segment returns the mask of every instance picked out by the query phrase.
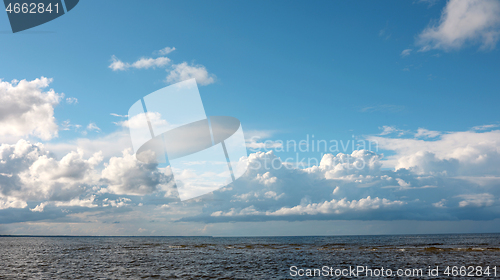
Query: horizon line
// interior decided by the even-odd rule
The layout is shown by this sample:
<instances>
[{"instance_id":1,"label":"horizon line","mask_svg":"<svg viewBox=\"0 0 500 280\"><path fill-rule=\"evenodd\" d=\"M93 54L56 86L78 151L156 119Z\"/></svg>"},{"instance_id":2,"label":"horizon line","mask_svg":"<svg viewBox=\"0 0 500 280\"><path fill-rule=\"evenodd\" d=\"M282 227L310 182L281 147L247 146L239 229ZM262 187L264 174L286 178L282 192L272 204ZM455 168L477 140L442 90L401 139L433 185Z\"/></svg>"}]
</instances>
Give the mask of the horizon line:
<instances>
[{"instance_id":1,"label":"horizon line","mask_svg":"<svg viewBox=\"0 0 500 280\"><path fill-rule=\"evenodd\" d=\"M21 234L17 235L13 234L0 234L0 238L5 237L66 237L95 238L260 238L293 237L333 237L366 236L401 236L424 235L471 235L494 234L500 234L500 232L483 232L481 233L412 233L390 234L354 234L332 235L264 235L242 236L218 236L196 235L189 236L165 235L153 235L149 236L139 235L37 235Z\"/></svg>"}]
</instances>

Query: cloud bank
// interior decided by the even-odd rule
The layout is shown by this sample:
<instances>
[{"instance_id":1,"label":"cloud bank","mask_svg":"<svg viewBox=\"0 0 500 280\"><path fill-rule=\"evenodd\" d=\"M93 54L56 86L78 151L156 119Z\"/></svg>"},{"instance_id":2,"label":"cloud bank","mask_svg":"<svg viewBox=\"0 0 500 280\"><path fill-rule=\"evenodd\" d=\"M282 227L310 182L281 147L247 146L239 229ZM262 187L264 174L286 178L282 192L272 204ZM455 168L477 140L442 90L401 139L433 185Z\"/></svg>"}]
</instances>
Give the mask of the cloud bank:
<instances>
[{"instance_id":1,"label":"cloud bank","mask_svg":"<svg viewBox=\"0 0 500 280\"><path fill-rule=\"evenodd\" d=\"M169 215L178 215L178 221L212 223L280 220L286 221L307 220L490 220L499 215L500 155L500 130L485 131L441 132L429 140L427 130L419 129L421 138L393 138L389 135L370 137L372 141L377 141L381 149L392 151L393 155L389 156L366 150L356 150L351 153L325 154L319 163L306 168L299 168L285 163L272 151L249 154L250 168L239 180L211 194L185 202L178 201L174 180L169 169L153 163L138 162L130 150L124 150L120 156L112 156L107 159L98 151L88 156L83 150L71 151L58 158L47 150L43 144L20 140L15 144L4 144L0 146L0 206L3 211L29 211L22 219L28 220L53 214L56 208L67 212L56 212L62 216L75 211L99 211L116 208L140 211L141 206L151 205L170 210ZM186 216L184 207L198 206L200 211Z\"/></svg>"},{"instance_id":2,"label":"cloud bank","mask_svg":"<svg viewBox=\"0 0 500 280\"><path fill-rule=\"evenodd\" d=\"M223 222L321 220L410 220L434 221L441 220L490 220L498 217L500 209L500 169L500 133L496 124L478 125L467 131L446 132L419 128L415 131L403 130L390 126L382 126L383 132L378 135L367 136L367 140L377 142L380 149L391 155L362 149L349 152L324 154L318 163L310 165L306 168L282 160L275 151L279 151L282 145L262 145L253 138L248 143L255 149L272 149L266 152L258 151L249 155L250 169L234 183L212 193L186 202L179 202L170 168L151 162L138 162L130 150L130 139L125 129L136 124L132 120L119 123L123 130L91 140L83 138L64 143L51 144L22 139L14 143L0 145L0 224L47 219L58 219L96 212L112 215L118 211L129 211L135 215L145 215L143 207L153 211L167 211L167 216L178 222L200 222L210 224ZM47 139L57 136L57 127L53 114L54 108L63 97L52 90L43 91L52 80L45 78L29 81L1 82L2 100L9 105L1 117L0 121L21 137L34 136ZM268 132L252 132L260 137L268 138L272 135ZM95 123L89 123L87 130L100 131ZM32 113L40 117L31 120ZM31 122L38 122L37 128Z\"/></svg>"}]
</instances>

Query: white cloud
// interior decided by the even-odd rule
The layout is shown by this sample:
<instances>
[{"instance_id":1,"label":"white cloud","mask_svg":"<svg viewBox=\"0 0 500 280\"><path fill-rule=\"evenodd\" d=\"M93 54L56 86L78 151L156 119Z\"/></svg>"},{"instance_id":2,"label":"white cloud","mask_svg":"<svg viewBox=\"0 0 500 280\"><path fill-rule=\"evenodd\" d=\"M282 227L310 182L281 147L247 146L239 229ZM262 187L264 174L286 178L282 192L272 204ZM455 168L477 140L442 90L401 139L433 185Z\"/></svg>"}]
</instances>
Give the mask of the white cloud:
<instances>
[{"instance_id":1,"label":"white cloud","mask_svg":"<svg viewBox=\"0 0 500 280\"><path fill-rule=\"evenodd\" d=\"M111 116L121 117L126 118L124 117L128 117L128 115L121 115L114 113L110 113Z\"/></svg>"},{"instance_id":2,"label":"white cloud","mask_svg":"<svg viewBox=\"0 0 500 280\"><path fill-rule=\"evenodd\" d=\"M332 193L333 194L338 194L340 190L340 187L336 186Z\"/></svg>"},{"instance_id":3,"label":"white cloud","mask_svg":"<svg viewBox=\"0 0 500 280\"><path fill-rule=\"evenodd\" d=\"M441 199L440 201L432 204L434 207L439 208L446 208L445 203L448 201L445 199Z\"/></svg>"},{"instance_id":4,"label":"white cloud","mask_svg":"<svg viewBox=\"0 0 500 280\"><path fill-rule=\"evenodd\" d=\"M153 163L147 163L139 162L129 149L123 152L123 157L113 157L109 160L109 164L102 170L102 181L107 186L100 191L104 193L111 193L121 195L143 195L152 193L160 189L165 189L169 188L168 184L170 180L170 177L166 175L157 168L157 164Z\"/></svg>"},{"instance_id":5,"label":"white cloud","mask_svg":"<svg viewBox=\"0 0 500 280\"><path fill-rule=\"evenodd\" d=\"M113 54L111 61L112 59L112 63L108 66L114 71L121 71L125 70L129 67L128 64L125 63L120 60L114 55Z\"/></svg>"},{"instance_id":6,"label":"white cloud","mask_svg":"<svg viewBox=\"0 0 500 280\"><path fill-rule=\"evenodd\" d=\"M326 219L418 219L470 219L470 211L457 209L467 206L481 207L481 219L491 219L499 214L494 206L500 193L498 186L500 179L500 131L478 132L471 131L459 132L434 132L420 129L420 135L434 137L421 139L405 139L374 136L370 138L379 143L380 148L391 151L391 157L364 150L358 150L348 154L341 153L324 155L319 163L303 169L287 165L271 151L266 153L258 152L249 155L249 169L246 174L228 188L215 192L211 199L227 202L214 204L205 203L203 213L196 216L182 218L181 221L196 221L209 222Z\"/></svg>"},{"instance_id":7,"label":"white cloud","mask_svg":"<svg viewBox=\"0 0 500 280\"><path fill-rule=\"evenodd\" d=\"M57 201L66 201L75 198L88 191L89 187L97 182L99 178L94 169L102 160L102 155L98 152L86 160L81 152L71 152L67 154L59 160L55 159L41 143L33 144L24 140L19 140L15 145L4 144L0 146L0 196L7 196L22 201L38 201L42 200Z\"/></svg>"},{"instance_id":8,"label":"white cloud","mask_svg":"<svg viewBox=\"0 0 500 280\"><path fill-rule=\"evenodd\" d=\"M148 112L146 113L142 113L132 117L130 119L119 122L115 122L115 124L119 125L125 128L130 128L134 129L145 128L149 129L148 122L154 127L164 127L165 131L171 127L172 127L166 120L162 118L161 114L157 112Z\"/></svg>"},{"instance_id":9,"label":"white cloud","mask_svg":"<svg viewBox=\"0 0 500 280\"><path fill-rule=\"evenodd\" d=\"M381 137L370 137L369 139L377 142L380 149L393 151L397 154L387 157L387 167L394 167L397 169L409 169L419 174L436 174L440 172L445 172L449 175L462 176L484 176L489 175L500 176L500 170L496 167L500 166L500 130L483 132L470 131L458 132L448 132L439 136L439 138L428 141L421 139L397 139Z\"/></svg>"},{"instance_id":10,"label":"white cloud","mask_svg":"<svg viewBox=\"0 0 500 280\"><path fill-rule=\"evenodd\" d=\"M221 218L237 220L254 219L260 220L273 219L290 220L297 216L305 216L311 220L316 215L332 219L425 219L438 217L444 219L464 218L455 212L457 207L474 206L490 211L500 193L494 187L500 177L500 131L481 131L495 127L481 126L465 132L438 132L420 128L414 135L423 139L402 139L383 137L372 137L384 149L394 151L389 158L371 151L359 150L349 153L327 154L306 169L296 168L283 162L273 152L263 153L259 152L248 155L251 165L260 164L259 168L250 168L244 176L231 185L208 196L218 203L202 199L191 202L205 207L197 218L201 221ZM0 145L0 208L7 209L26 208L29 204L31 212L49 212L58 207L76 208L119 207L133 207L139 204L132 196L159 198L156 205L163 205L176 194L171 173L168 168L158 168L157 163L139 163L130 151L124 151L120 157L117 152L131 146L128 134L122 130L93 140L79 139L64 143L41 145L22 140L13 145ZM409 132L385 125L382 135L400 136ZM148 116L153 123L169 125L160 115L154 113ZM130 127L147 122L133 119L117 123L124 127ZM100 130L94 123L90 123L86 130ZM253 132L262 137L269 137L271 132ZM382 169L384 163L392 164L393 170ZM68 120L61 125L66 129L73 128ZM150 202L140 200L145 209ZM283 143L275 141L276 147L282 147ZM487 180L470 179L487 176ZM254 138L253 144L261 146Z\"/></svg>"},{"instance_id":11,"label":"white cloud","mask_svg":"<svg viewBox=\"0 0 500 280\"><path fill-rule=\"evenodd\" d=\"M88 124L86 128L89 132L90 131L100 132L101 130L96 124L91 122L91 123Z\"/></svg>"},{"instance_id":12,"label":"white cloud","mask_svg":"<svg viewBox=\"0 0 500 280\"><path fill-rule=\"evenodd\" d=\"M283 165L281 160L271 151L266 153L258 152L249 155L250 168L244 176L234 183L232 187L214 193L216 201L228 201L231 203L212 205L206 204L206 216L200 220L213 219L237 220L256 219L260 220L277 219L282 219L286 220L293 216L306 214L310 216L319 215L334 215L329 218L342 218L344 214L352 213L359 213L360 217L373 210L380 209L390 210L394 206L406 204L403 200L381 199L380 195L390 195L392 190L377 191L380 188L366 188L381 181L391 184L382 178L379 161L381 156L369 151L360 150L350 154L325 154L319 165L304 169L295 168ZM337 197L342 194L344 198L339 200ZM379 195L375 196L366 192Z\"/></svg>"},{"instance_id":13,"label":"white cloud","mask_svg":"<svg viewBox=\"0 0 500 280\"><path fill-rule=\"evenodd\" d=\"M304 169L306 172L313 173L320 173L326 179L351 179L354 178L349 176L361 174L368 174L375 171L376 172L381 166L380 162L381 156L373 152L365 150L356 150L349 154L339 153L335 155L331 154L324 154L319 165Z\"/></svg>"},{"instance_id":14,"label":"white cloud","mask_svg":"<svg viewBox=\"0 0 500 280\"><path fill-rule=\"evenodd\" d=\"M130 65L130 67L132 67L138 69L146 69L158 67L163 67L169 64L170 63L170 59L166 57L159 57L157 58L142 58Z\"/></svg>"},{"instance_id":15,"label":"white cloud","mask_svg":"<svg viewBox=\"0 0 500 280\"><path fill-rule=\"evenodd\" d=\"M438 131L432 131L422 128L418 128L417 132L414 136L417 138L421 137L430 138L434 138L440 135L441 133Z\"/></svg>"},{"instance_id":16,"label":"white cloud","mask_svg":"<svg viewBox=\"0 0 500 280\"><path fill-rule=\"evenodd\" d=\"M439 217L446 219L456 219L455 208L482 205L487 212L499 191L491 191L485 196L481 188L490 188L499 181L487 181L477 189L479 196L463 195L464 190L471 192L474 181L449 176L441 172L436 174L428 173L422 175L417 168L390 170L382 170L383 156L363 149L350 154L324 155L319 165L303 169L284 166L279 158L272 152L249 154L251 167L244 176L230 186L214 193L209 200L199 199L204 206L203 214L190 218L199 221L293 220L299 219L355 219L432 219ZM17 145L2 145L0 149L0 174L1 196L10 198L0 200L3 208L26 207L26 202L39 201L31 211L51 213L55 207L80 207L87 208L108 207L134 207L138 205L130 196L176 197L170 172L159 168L154 163L139 163L129 151L125 151L122 156L112 158L101 167L102 158L100 154L86 158L83 151L68 153L59 160L51 156L41 144L34 145L21 140ZM442 140L429 141L410 139L391 139L396 140L411 140L438 143ZM426 162L422 162L418 168L425 167ZM489 132L479 133L484 138ZM454 133L447 133L440 137L445 137ZM139 201L147 206L148 201ZM175 212L182 213L182 207ZM165 205L164 201L156 205ZM407 142L412 147L414 142Z\"/></svg>"},{"instance_id":17,"label":"white cloud","mask_svg":"<svg viewBox=\"0 0 500 280\"><path fill-rule=\"evenodd\" d=\"M229 212L217 211L211 214L212 217L226 216L224 217L233 216L250 216L255 215L278 216L310 215L327 214L340 214L351 211L375 210L376 209L404 205L405 203L401 201L391 201L387 199L373 198L369 197L349 201L345 198L339 200L333 199L330 201L326 201L318 203L313 203L302 205L298 205L291 207L284 207L274 211L268 211L264 212L256 210L254 206L250 206L239 211L235 208L231 208Z\"/></svg>"},{"instance_id":18,"label":"white cloud","mask_svg":"<svg viewBox=\"0 0 500 280\"><path fill-rule=\"evenodd\" d=\"M140 69L159 68L167 66L171 61L168 57L148 58L142 58L132 63L125 63L120 60L115 56L112 56L112 63L108 66L114 71L122 71L126 70L130 68Z\"/></svg>"},{"instance_id":19,"label":"white cloud","mask_svg":"<svg viewBox=\"0 0 500 280\"><path fill-rule=\"evenodd\" d=\"M96 197L97 196L93 195L89 197L84 199L75 198L69 201L58 201L52 203L57 207L78 207L93 208L98 207L100 206L96 204Z\"/></svg>"},{"instance_id":20,"label":"white cloud","mask_svg":"<svg viewBox=\"0 0 500 280\"><path fill-rule=\"evenodd\" d=\"M183 63L174 64L167 70L168 74L165 81L168 83L176 83L194 78L195 78L199 85L208 85L214 83L217 77L213 74L209 74L205 66L192 64L190 65L186 62L181 62ZM131 68L140 69L159 68L163 68L171 64L171 60L167 57L163 56L155 58L142 58L132 63L127 63L120 60L117 57L113 55L111 59L111 63L108 67L114 71L123 71ZM167 47L155 53L162 55L167 55L176 49L174 48Z\"/></svg>"},{"instance_id":21,"label":"white cloud","mask_svg":"<svg viewBox=\"0 0 500 280\"><path fill-rule=\"evenodd\" d=\"M417 44L422 46L421 51L427 51L433 49L441 49L446 50L459 49L467 43L474 44L480 44L482 49L490 49L494 48L499 38L500 16L500 2L497 0L449 0L442 13L439 23L428 27L418 36Z\"/></svg>"},{"instance_id":22,"label":"white cloud","mask_svg":"<svg viewBox=\"0 0 500 280\"><path fill-rule=\"evenodd\" d=\"M77 124L72 124L70 120L66 120L61 123L61 130L67 131L70 130L74 129L76 131L81 128L81 125Z\"/></svg>"},{"instance_id":23,"label":"white cloud","mask_svg":"<svg viewBox=\"0 0 500 280\"><path fill-rule=\"evenodd\" d=\"M495 201L494 197L492 194L486 193L482 193L480 194L470 194L458 195L457 197L464 199L464 200L459 202L459 206L462 207L471 206L475 207L479 207L492 206Z\"/></svg>"},{"instance_id":24,"label":"white cloud","mask_svg":"<svg viewBox=\"0 0 500 280\"><path fill-rule=\"evenodd\" d=\"M399 186L401 186L403 188L407 188L411 186L411 184L407 182L400 178L396 178L397 183L398 181Z\"/></svg>"},{"instance_id":25,"label":"white cloud","mask_svg":"<svg viewBox=\"0 0 500 280\"><path fill-rule=\"evenodd\" d=\"M19 192L19 196L27 196L31 199L65 200L79 195L85 191L85 185L94 185L97 179L94 169L102 160L102 156L99 152L89 159L84 159L82 153L73 152L68 154L60 160L45 155L41 155L31 164L27 170L19 172L19 181L21 185Z\"/></svg>"},{"instance_id":26,"label":"white cloud","mask_svg":"<svg viewBox=\"0 0 500 280\"><path fill-rule=\"evenodd\" d=\"M66 98L66 103L71 104L76 104L78 103L78 99L74 97L70 97Z\"/></svg>"},{"instance_id":27,"label":"white cloud","mask_svg":"<svg viewBox=\"0 0 500 280\"><path fill-rule=\"evenodd\" d=\"M57 136L58 128L54 116L54 107L59 104L60 100L64 94L57 94L51 89L44 92L43 90L48 87L52 80L44 77L39 78L31 81L23 80L19 81L15 80L11 82L0 81L0 136L10 136L21 137L29 135L35 136L44 140L48 140Z\"/></svg>"},{"instance_id":28,"label":"white cloud","mask_svg":"<svg viewBox=\"0 0 500 280\"><path fill-rule=\"evenodd\" d=\"M166 79L167 83L175 83L190 79L195 78L198 84L203 85L208 85L214 83L216 78L214 74L209 74L205 67L202 65L190 65L186 62L181 63L173 65L173 70L167 70L169 73Z\"/></svg>"},{"instance_id":29,"label":"white cloud","mask_svg":"<svg viewBox=\"0 0 500 280\"><path fill-rule=\"evenodd\" d=\"M214 212L210 215L213 217L226 216L245 216L258 215L262 215L265 213L262 213L256 210L254 206L250 206L240 210L233 208L231 208L229 212L219 211Z\"/></svg>"},{"instance_id":30,"label":"white cloud","mask_svg":"<svg viewBox=\"0 0 500 280\"><path fill-rule=\"evenodd\" d=\"M85 138L79 138L70 140L65 142L55 143L45 143L44 145L46 149L55 154L56 157L61 158L70 152L78 150L83 152L84 157L89 157L98 152L102 152L103 157L106 161L113 156L121 155L124 150L130 148L132 145L129 133L124 128L109 134L101 134L102 136L93 139Z\"/></svg>"},{"instance_id":31,"label":"white cloud","mask_svg":"<svg viewBox=\"0 0 500 280\"><path fill-rule=\"evenodd\" d=\"M51 203L48 202L45 202L41 203L35 207L34 208L30 208L30 211L35 212L43 212L45 208L45 206Z\"/></svg>"},{"instance_id":32,"label":"white cloud","mask_svg":"<svg viewBox=\"0 0 500 280\"><path fill-rule=\"evenodd\" d=\"M383 131L379 134L382 135L387 135L399 130L392 126L383 126L382 129Z\"/></svg>"},{"instance_id":33,"label":"white cloud","mask_svg":"<svg viewBox=\"0 0 500 280\"><path fill-rule=\"evenodd\" d=\"M72 199L69 201L55 201L43 202L38 205L34 208L30 209L30 211L35 212L44 212L46 206L50 205L54 205L56 207L77 207L94 208L100 206L95 203L96 196L94 195L84 199L76 198Z\"/></svg>"},{"instance_id":34,"label":"white cloud","mask_svg":"<svg viewBox=\"0 0 500 280\"><path fill-rule=\"evenodd\" d=\"M391 134L396 133L399 135L397 136L402 136L404 134L408 132L409 131L402 130L397 128L393 126L384 126L378 129L382 129L382 132L378 135L387 135Z\"/></svg>"},{"instance_id":35,"label":"white cloud","mask_svg":"<svg viewBox=\"0 0 500 280\"><path fill-rule=\"evenodd\" d=\"M27 207L27 205L26 201L21 200L15 197L3 196L0 192L0 210L11 208L23 208Z\"/></svg>"},{"instance_id":36,"label":"white cloud","mask_svg":"<svg viewBox=\"0 0 500 280\"><path fill-rule=\"evenodd\" d=\"M353 200L349 201L345 198L338 200L332 199L331 201L327 201L320 203L313 203L305 205L298 205L290 208L284 207L274 212L266 213L269 215L285 216L286 215L301 215L306 214L310 215L325 214L339 214L348 211L357 211L375 209L394 206L400 206L406 203L399 201L391 201L385 198L381 199L377 197L373 198L369 196L358 200Z\"/></svg>"},{"instance_id":37,"label":"white cloud","mask_svg":"<svg viewBox=\"0 0 500 280\"><path fill-rule=\"evenodd\" d=\"M122 157L113 157L102 167L103 156L99 151L87 159L82 150L69 152L60 159L55 158L41 143L33 144L24 140L20 140L15 145L4 144L0 146L0 207L7 208L23 208L27 206L26 201L43 201L30 210L34 212L43 212L45 207L49 205L56 207L72 207L76 206L90 208L98 206L95 194L101 195L108 193L130 195L143 195L155 192L165 192L165 198L175 195L170 174L164 170L158 169L156 164L141 163L136 160L134 155L127 151L124 152ZM125 206L116 201L120 205Z\"/></svg>"},{"instance_id":38,"label":"white cloud","mask_svg":"<svg viewBox=\"0 0 500 280\"><path fill-rule=\"evenodd\" d=\"M266 198L271 198L277 200L284 196L285 194L283 193L279 195L275 192L273 191L269 191L264 194L265 199Z\"/></svg>"},{"instance_id":39,"label":"white cloud","mask_svg":"<svg viewBox=\"0 0 500 280\"><path fill-rule=\"evenodd\" d=\"M277 182L277 177L273 177L270 172L267 172L263 174L257 174L256 180L257 180L261 183L265 185L270 185Z\"/></svg>"},{"instance_id":40,"label":"white cloud","mask_svg":"<svg viewBox=\"0 0 500 280\"><path fill-rule=\"evenodd\" d=\"M406 49L402 51L401 54L402 57L405 57L411 54L412 49Z\"/></svg>"},{"instance_id":41,"label":"white cloud","mask_svg":"<svg viewBox=\"0 0 500 280\"><path fill-rule=\"evenodd\" d=\"M128 203L132 201L132 200L128 198L119 198L115 200L109 199L107 198L103 200L103 207L108 207L108 206L120 208L121 207L129 206L130 204Z\"/></svg>"},{"instance_id":42,"label":"white cloud","mask_svg":"<svg viewBox=\"0 0 500 280\"><path fill-rule=\"evenodd\" d=\"M160 55L166 55L176 50L176 48L175 47L169 48L171 47L166 47L163 49L158 51L157 53Z\"/></svg>"},{"instance_id":43,"label":"white cloud","mask_svg":"<svg viewBox=\"0 0 500 280\"><path fill-rule=\"evenodd\" d=\"M495 128L500 126L499 124L488 124L490 125L485 125L475 126L471 129L475 130L487 130Z\"/></svg>"}]
</instances>

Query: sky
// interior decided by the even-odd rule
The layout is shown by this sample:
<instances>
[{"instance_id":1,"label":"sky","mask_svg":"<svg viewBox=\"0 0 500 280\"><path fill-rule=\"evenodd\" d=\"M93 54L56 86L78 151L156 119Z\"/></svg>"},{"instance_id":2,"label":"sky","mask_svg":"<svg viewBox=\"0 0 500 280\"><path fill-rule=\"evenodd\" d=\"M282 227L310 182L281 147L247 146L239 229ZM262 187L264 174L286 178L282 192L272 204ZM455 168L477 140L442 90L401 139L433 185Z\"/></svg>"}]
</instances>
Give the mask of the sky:
<instances>
[{"instance_id":1,"label":"sky","mask_svg":"<svg viewBox=\"0 0 500 280\"><path fill-rule=\"evenodd\" d=\"M6 12L0 14L0 234L87 235L176 235L247 236L500 232L500 119L498 115L500 10L500 0L318 1L111 1L86 0L58 19L12 35ZM240 119L245 134L249 163L253 166L237 181L212 193L187 201L179 201L172 174L161 166L136 160L131 143L127 119L129 107L142 97L164 87L195 77L207 116L231 116Z\"/></svg>"}]
</instances>

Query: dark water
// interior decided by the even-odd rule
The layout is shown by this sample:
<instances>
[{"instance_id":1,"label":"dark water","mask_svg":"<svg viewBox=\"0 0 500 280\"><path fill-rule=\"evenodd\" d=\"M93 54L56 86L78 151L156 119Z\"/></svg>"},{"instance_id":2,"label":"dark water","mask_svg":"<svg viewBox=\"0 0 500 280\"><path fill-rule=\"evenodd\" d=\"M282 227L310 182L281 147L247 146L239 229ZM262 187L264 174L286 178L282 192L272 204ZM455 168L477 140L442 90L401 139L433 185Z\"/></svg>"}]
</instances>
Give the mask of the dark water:
<instances>
[{"instance_id":1,"label":"dark water","mask_svg":"<svg viewBox=\"0 0 500 280\"><path fill-rule=\"evenodd\" d=\"M483 271L489 265L490 277L482 275L481 279L500 279L500 234L483 234L477 235L352 236L328 237L282 237L250 238L174 237L0 237L0 279L203 279L383 279L387 277L368 277L361 273L356 276L301 277L292 277L290 267L295 266L298 274L298 269L321 269L325 266L334 269L347 269L351 266L367 266L372 269L389 268L393 271L392 279L428 279L428 267L439 267L439 276L430 278L438 279L453 278L443 274L446 266L457 266L457 271L462 266L474 266L473 274L477 272L476 266L481 266ZM396 277L396 269L422 269L425 275L412 277ZM493 272L495 266L498 271L496 278ZM453 277L465 279L473 277Z\"/></svg>"}]
</instances>

